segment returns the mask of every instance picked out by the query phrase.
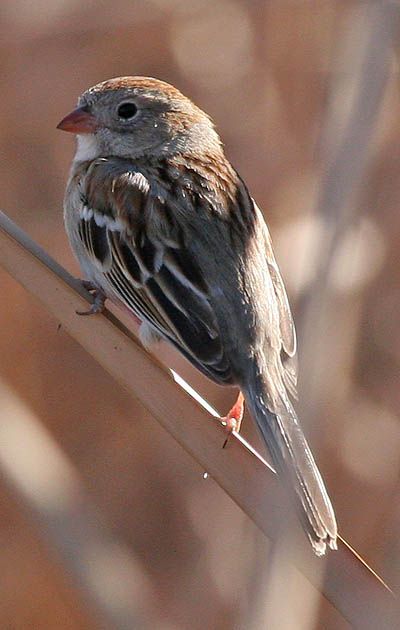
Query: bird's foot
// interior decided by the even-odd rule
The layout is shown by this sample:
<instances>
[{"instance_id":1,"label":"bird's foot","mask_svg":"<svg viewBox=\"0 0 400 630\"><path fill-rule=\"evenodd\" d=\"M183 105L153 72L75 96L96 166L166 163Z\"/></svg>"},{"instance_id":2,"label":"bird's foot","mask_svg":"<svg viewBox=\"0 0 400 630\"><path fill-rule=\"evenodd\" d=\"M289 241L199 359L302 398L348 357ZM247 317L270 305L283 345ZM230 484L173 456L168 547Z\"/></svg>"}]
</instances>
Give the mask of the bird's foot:
<instances>
[{"instance_id":1,"label":"bird's foot","mask_svg":"<svg viewBox=\"0 0 400 630\"><path fill-rule=\"evenodd\" d=\"M85 311L76 311L76 315L85 316L97 314L103 312L106 299L105 293L91 281L83 280L81 282L84 288L90 292L93 296L94 300L89 309Z\"/></svg>"},{"instance_id":2,"label":"bird's foot","mask_svg":"<svg viewBox=\"0 0 400 630\"><path fill-rule=\"evenodd\" d=\"M225 440L222 448L225 448L228 442L229 438L233 432L239 433L244 412L244 397L241 391L240 391L235 403L226 416L221 418L221 422L228 434Z\"/></svg>"}]
</instances>

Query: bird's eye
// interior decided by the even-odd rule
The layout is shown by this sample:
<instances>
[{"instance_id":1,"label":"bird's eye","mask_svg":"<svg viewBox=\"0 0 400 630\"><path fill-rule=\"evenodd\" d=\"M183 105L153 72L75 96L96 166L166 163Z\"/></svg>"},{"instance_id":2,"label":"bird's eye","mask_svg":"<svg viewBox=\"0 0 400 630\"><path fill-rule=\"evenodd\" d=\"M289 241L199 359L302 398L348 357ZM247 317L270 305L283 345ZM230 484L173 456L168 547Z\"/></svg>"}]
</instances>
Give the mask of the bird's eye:
<instances>
[{"instance_id":1,"label":"bird's eye","mask_svg":"<svg viewBox=\"0 0 400 630\"><path fill-rule=\"evenodd\" d=\"M120 105L117 110L117 113L119 117L125 120L129 120L135 116L138 110L137 106L132 102L125 102Z\"/></svg>"}]
</instances>

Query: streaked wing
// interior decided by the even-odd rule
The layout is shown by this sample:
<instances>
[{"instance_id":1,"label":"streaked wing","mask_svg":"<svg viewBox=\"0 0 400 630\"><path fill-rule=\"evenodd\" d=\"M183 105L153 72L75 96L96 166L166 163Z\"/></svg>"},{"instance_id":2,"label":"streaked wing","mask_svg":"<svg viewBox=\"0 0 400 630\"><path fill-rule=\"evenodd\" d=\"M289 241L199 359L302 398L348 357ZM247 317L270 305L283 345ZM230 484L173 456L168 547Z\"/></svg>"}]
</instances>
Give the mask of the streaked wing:
<instances>
[{"instance_id":1,"label":"streaked wing","mask_svg":"<svg viewBox=\"0 0 400 630\"><path fill-rule=\"evenodd\" d=\"M149 183L143 174L135 171L131 163L113 158L111 167L108 161L97 161L89 168L85 182L85 200L79 223L78 233L87 255L102 273L111 293L137 316L151 325L159 335L171 341L198 369L217 382L226 383L231 382L231 372L222 347L217 322L207 296L207 284L192 259L187 254L167 198L153 195ZM151 230L154 224L158 225L158 230ZM151 224L145 220L151 216Z\"/></svg>"}]
</instances>

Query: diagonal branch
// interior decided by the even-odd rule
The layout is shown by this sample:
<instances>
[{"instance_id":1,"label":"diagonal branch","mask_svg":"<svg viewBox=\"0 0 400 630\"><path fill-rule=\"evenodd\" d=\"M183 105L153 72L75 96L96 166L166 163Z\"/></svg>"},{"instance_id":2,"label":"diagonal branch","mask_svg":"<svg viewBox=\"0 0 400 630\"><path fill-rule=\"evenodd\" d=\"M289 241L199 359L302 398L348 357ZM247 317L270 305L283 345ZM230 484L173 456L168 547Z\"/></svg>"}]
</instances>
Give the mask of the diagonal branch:
<instances>
[{"instance_id":1,"label":"diagonal branch","mask_svg":"<svg viewBox=\"0 0 400 630\"><path fill-rule=\"evenodd\" d=\"M63 326L121 385L142 402L152 415L211 476L261 530L272 540L277 538L283 519L287 519L286 500L271 469L240 436L234 436L227 449L222 449L224 430L208 412L179 387L167 370L141 347L131 333L110 313L89 318L76 316L76 310L83 310L91 297L77 281L52 259L4 214L0 212L0 264L21 284L36 297ZM343 540L339 540L339 550L328 554L325 563L325 578L321 587L321 570L324 566L323 561L314 557L304 536L296 523L290 541L289 556L298 569L323 593L350 623L357 627L378 627L384 619L387 628L394 626L399 611L394 596L384 583ZM37 511L39 506L30 506Z\"/></svg>"}]
</instances>

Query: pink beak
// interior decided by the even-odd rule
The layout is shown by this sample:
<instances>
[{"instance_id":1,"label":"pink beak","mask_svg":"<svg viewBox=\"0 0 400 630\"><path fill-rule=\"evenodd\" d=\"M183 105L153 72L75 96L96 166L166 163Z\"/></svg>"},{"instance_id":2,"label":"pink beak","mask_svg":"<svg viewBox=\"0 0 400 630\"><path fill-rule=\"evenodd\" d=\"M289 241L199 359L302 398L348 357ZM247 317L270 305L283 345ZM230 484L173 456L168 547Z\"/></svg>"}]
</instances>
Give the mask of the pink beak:
<instances>
[{"instance_id":1,"label":"pink beak","mask_svg":"<svg viewBox=\"0 0 400 630\"><path fill-rule=\"evenodd\" d=\"M87 134L94 133L99 128L99 124L94 116L83 109L85 108L77 108L69 114L57 125L57 129L78 134Z\"/></svg>"}]
</instances>

